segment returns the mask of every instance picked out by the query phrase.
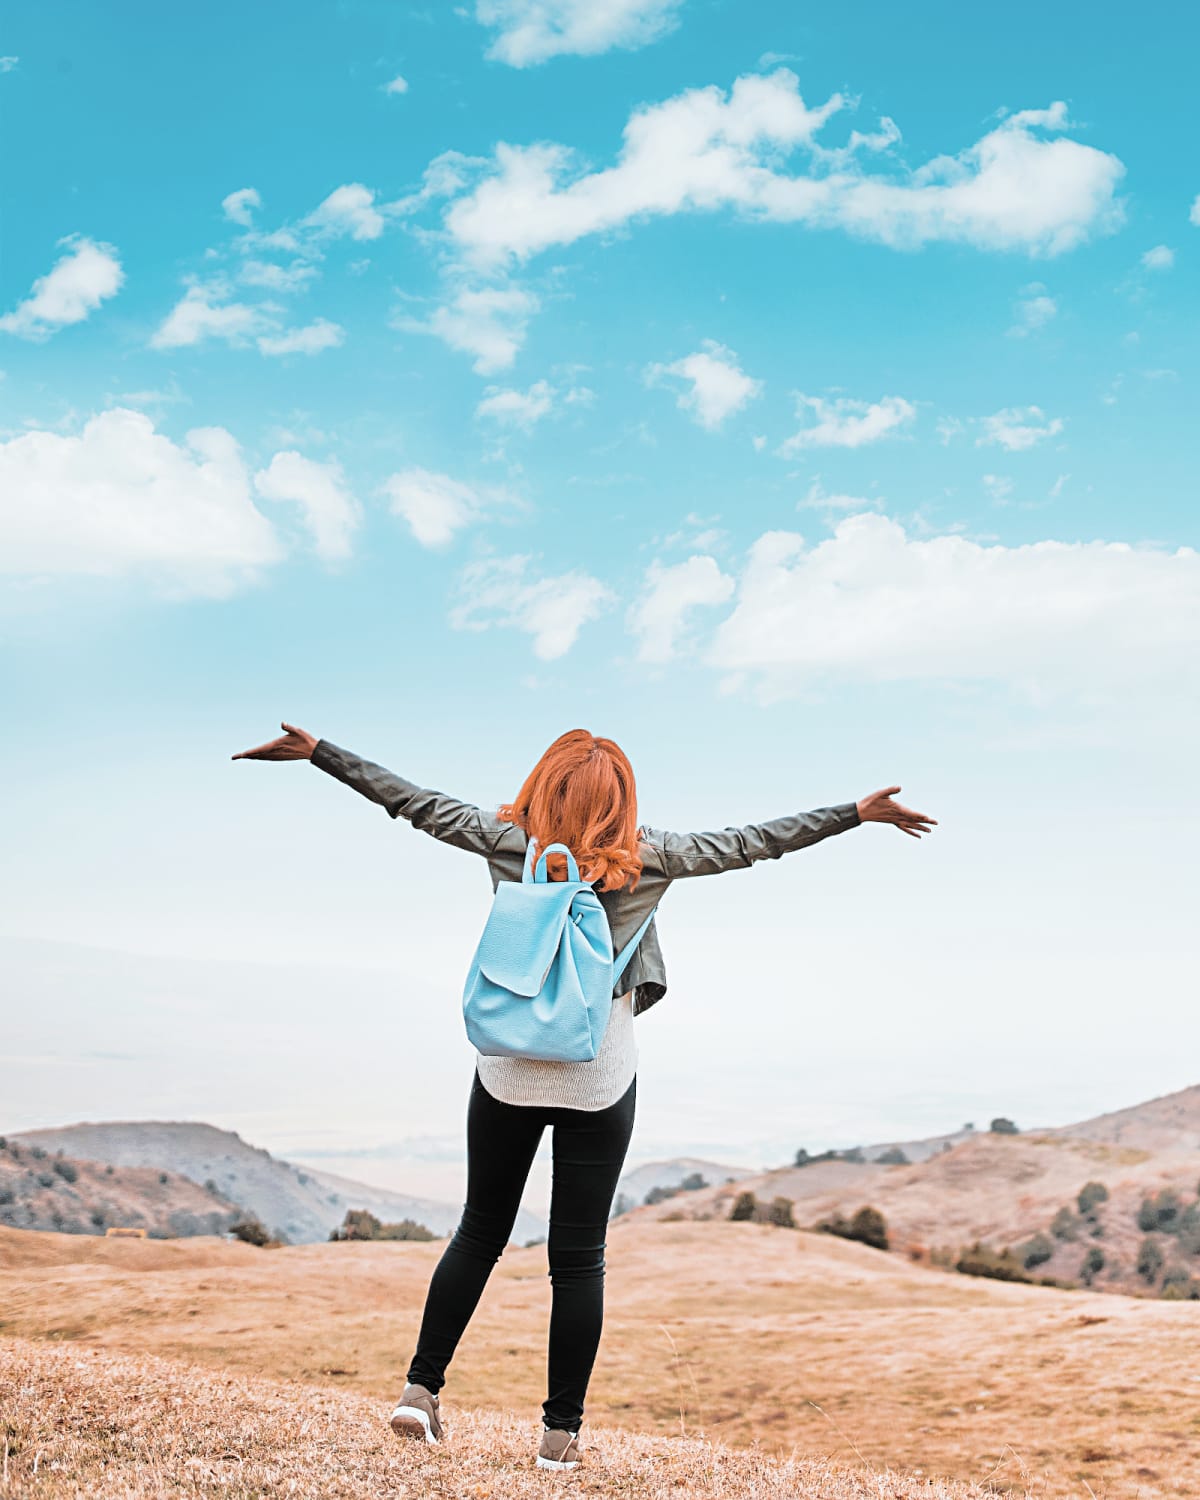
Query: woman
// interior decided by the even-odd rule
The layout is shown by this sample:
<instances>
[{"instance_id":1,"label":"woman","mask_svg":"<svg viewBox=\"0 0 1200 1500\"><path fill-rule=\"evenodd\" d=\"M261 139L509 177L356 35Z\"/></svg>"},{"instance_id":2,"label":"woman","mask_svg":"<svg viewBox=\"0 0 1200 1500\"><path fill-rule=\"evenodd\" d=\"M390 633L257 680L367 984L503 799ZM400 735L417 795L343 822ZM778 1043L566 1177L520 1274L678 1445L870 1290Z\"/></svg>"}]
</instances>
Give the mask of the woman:
<instances>
[{"instance_id":1,"label":"woman","mask_svg":"<svg viewBox=\"0 0 1200 1500\"><path fill-rule=\"evenodd\" d=\"M608 1027L594 1060L559 1062L478 1054L467 1114L468 1184L462 1218L433 1275L405 1389L390 1421L397 1433L435 1443L442 1438L439 1395L450 1360L511 1232L532 1160L546 1125L552 1128L553 1175L548 1246L552 1299L549 1339L548 1386L537 1465L556 1470L576 1467L584 1400L602 1331L605 1231L634 1122L637 1055L632 1020L666 994L665 968L652 921L623 975L618 975ZM634 773L617 744L577 729L560 736L542 756L513 802L492 813L423 788L285 722L283 737L232 758L308 761L419 829L486 859L493 884L521 879L528 842L565 844L576 857L582 878L593 885L610 921L614 953L629 941L675 879L723 872L789 853L866 822L890 823L917 839L937 821L895 803L896 785L854 802L719 832L678 834L638 826ZM552 853L546 864L552 878L565 879L565 856Z\"/></svg>"}]
</instances>

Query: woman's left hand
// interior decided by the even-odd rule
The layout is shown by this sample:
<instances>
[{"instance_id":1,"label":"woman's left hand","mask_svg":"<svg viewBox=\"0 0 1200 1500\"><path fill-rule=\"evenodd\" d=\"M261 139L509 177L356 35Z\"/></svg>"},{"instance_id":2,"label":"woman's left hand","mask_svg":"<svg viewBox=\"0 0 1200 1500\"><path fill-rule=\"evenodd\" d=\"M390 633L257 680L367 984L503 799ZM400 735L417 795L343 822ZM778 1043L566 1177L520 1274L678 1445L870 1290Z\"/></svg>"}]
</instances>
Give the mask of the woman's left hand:
<instances>
[{"instance_id":1,"label":"woman's left hand","mask_svg":"<svg viewBox=\"0 0 1200 1500\"><path fill-rule=\"evenodd\" d=\"M252 749L232 755L233 760L243 758L274 761L310 759L318 741L316 737L297 727L283 722L280 727L286 732L283 736Z\"/></svg>"},{"instance_id":2,"label":"woman's left hand","mask_svg":"<svg viewBox=\"0 0 1200 1500\"><path fill-rule=\"evenodd\" d=\"M875 792L857 802L857 806L861 822L891 823L907 834L919 838L938 821L894 802L894 794L900 791L902 787L895 785Z\"/></svg>"}]
</instances>

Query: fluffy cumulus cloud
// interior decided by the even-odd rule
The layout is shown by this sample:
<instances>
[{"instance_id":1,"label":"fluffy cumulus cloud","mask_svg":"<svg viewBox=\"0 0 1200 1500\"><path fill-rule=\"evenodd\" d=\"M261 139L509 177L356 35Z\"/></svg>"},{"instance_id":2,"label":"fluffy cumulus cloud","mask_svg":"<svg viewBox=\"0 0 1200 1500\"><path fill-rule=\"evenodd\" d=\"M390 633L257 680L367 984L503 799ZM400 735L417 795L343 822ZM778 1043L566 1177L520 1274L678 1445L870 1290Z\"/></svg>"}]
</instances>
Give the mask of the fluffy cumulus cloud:
<instances>
[{"instance_id":1,"label":"fluffy cumulus cloud","mask_svg":"<svg viewBox=\"0 0 1200 1500\"><path fill-rule=\"evenodd\" d=\"M715 86L691 89L663 102L640 107L631 115L614 165L584 170L570 149L554 143L497 146L490 175L449 205L444 226L463 257L480 265L503 265L653 216L732 209L754 218L841 230L898 248L911 249L933 241L966 243L985 249L1056 255L1118 225L1123 213L1115 192L1125 169L1117 157L1063 135L1070 127L1065 104L1016 112L960 153L935 157L915 170L870 168L864 162L893 146L897 129L855 134L848 148L823 149L816 136L849 102L839 93L813 108L802 99L796 74L783 67L768 75L744 75L726 92ZM786 159L795 152L807 152L807 170L786 171Z\"/></svg>"},{"instance_id":2,"label":"fluffy cumulus cloud","mask_svg":"<svg viewBox=\"0 0 1200 1500\"><path fill-rule=\"evenodd\" d=\"M287 328L279 316L279 308L274 304L258 305L232 300L232 291L227 282L216 280L206 283L193 283L150 338L150 347L159 350L189 347L211 341L221 341L235 348L254 345L265 355L314 354L343 343L344 330L338 325L320 317L305 327Z\"/></svg>"},{"instance_id":3,"label":"fluffy cumulus cloud","mask_svg":"<svg viewBox=\"0 0 1200 1500\"><path fill-rule=\"evenodd\" d=\"M615 48L633 49L647 44L666 34L676 23L682 0L476 0L476 20L497 32L487 55L516 67L531 66L563 54L594 55Z\"/></svg>"},{"instance_id":4,"label":"fluffy cumulus cloud","mask_svg":"<svg viewBox=\"0 0 1200 1500\"><path fill-rule=\"evenodd\" d=\"M650 663L665 663L675 656L680 636L690 615L699 608L717 606L728 602L735 590L735 580L724 574L712 556L695 555L678 564L665 566L655 561L648 570L642 595L628 613L628 627L638 640L638 660Z\"/></svg>"},{"instance_id":5,"label":"fluffy cumulus cloud","mask_svg":"<svg viewBox=\"0 0 1200 1500\"><path fill-rule=\"evenodd\" d=\"M1173 250L1165 244L1156 245L1142 254L1140 262L1143 268L1152 271L1163 271L1171 269L1174 265L1175 255Z\"/></svg>"},{"instance_id":6,"label":"fluffy cumulus cloud","mask_svg":"<svg viewBox=\"0 0 1200 1500\"><path fill-rule=\"evenodd\" d=\"M376 203L374 191L359 182L341 186L328 195L317 208L302 221L302 225L321 234L335 237L346 236L358 241L378 239L382 234L386 223L384 214Z\"/></svg>"},{"instance_id":7,"label":"fluffy cumulus cloud","mask_svg":"<svg viewBox=\"0 0 1200 1500\"><path fill-rule=\"evenodd\" d=\"M602 582L578 569L558 575L537 576L529 556L487 558L469 565L460 577L459 601L450 614L454 628L480 631L499 626L514 629L532 637L532 650L540 660L555 660L566 654L573 646L582 627L616 602L612 593Z\"/></svg>"},{"instance_id":8,"label":"fluffy cumulus cloud","mask_svg":"<svg viewBox=\"0 0 1200 1500\"><path fill-rule=\"evenodd\" d=\"M115 247L80 236L69 236L57 242L67 247L50 272L34 281L30 294L11 312L0 316L0 331L33 340L43 340L61 328L84 321L102 302L116 294L125 278Z\"/></svg>"},{"instance_id":9,"label":"fluffy cumulus cloud","mask_svg":"<svg viewBox=\"0 0 1200 1500\"><path fill-rule=\"evenodd\" d=\"M716 341L705 340L701 349L669 364L651 364L644 375L650 385L676 380L684 385L677 395L677 405L692 416L698 424L710 430L719 428L726 419L761 394L764 383L749 376L742 370L734 353Z\"/></svg>"},{"instance_id":10,"label":"fluffy cumulus cloud","mask_svg":"<svg viewBox=\"0 0 1200 1500\"><path fill-rule=\"evenodd\" d=\"M433 334L453 349L474 356L473 370L485 376L510 367L525 339L528 323L540 303L533 294L514 286L463 288L425 320L401 314L393 319L393 326L405 331Z\"/></svg>"},{"instance_id":11,"label":"fluffy cumulus cloud","mask_svg":"<svg viewBox=\"0 0 1200 1500\"><path fill-rule=\"evenodd\" d=\"M233 191L222 200L222 209L227 220L242 226L250 226L253 221L253 211L261 207L261 199L257 190L251 187Z\"/></svg>"},{"instance_id":12,"label":"fluffy cumulus cloud","mask_svg":"<svg viewBox=\"0 0 1200 1500\"><path fill-rule=\"evenodd\" d=\"M806 421L806 425L781 445L779 451L784 457L814 446L857 448L895 434L914 420L917 407L903 398L887 396L874 403L848 398L829 399L796 393L797 415Z\"/></svg>"},{"instance_id":13,"label":"fluffy cumulus cloud","mask_svg":"<svg viewBox=\"0 0 1200 1500\"><path fill-rule=\"evenodd\" d=\"M196 428L179 445L156 430L150 418L138 411L115 408L91 418L76 435L34 430L0 445L0 490L7 499L0 511L0 570L24 576L88 575L98 577L141 575L165 592L221 595L252 579L263 567L281 560L285 549L274 528L253 503L250 476L234 438L222 428Z\"/></svg>"},{"instance_id":14,"label":"fluffy cumulus cloud","mask_svg":"<svg viewBox=\"0 0 1200 1500\"><path fill-rule=\"evenodd\" d=\"M433 548L445 546L461 531L499 507L516 503L504 488L472 486L443 473L413 467L390 475L381 487L381 492L388 498L391 511L407 523L414 537L421 545Z\"/></svg>"},{"instance_id":15,"label":"fluffy cumulus cloud","mask_svg":"<svg viewBox=\"0 0 1200 1500\"><path fill-rule=\"evenodd\" d=\"M323 463L312 460L295 451L284 451L275 454L267 468L257 473L254 480L256 492L265 500L295 504L316 554L326 562L347 558L352 550L352 538L361 521L361 508L349 489L340 465L335 461Z\"/></svg>"},{"instance_id":16,"label":"fluffy cumulus cloud","mask_svg":"<svg viewBox=\"0 0 1200 1500\"><path fill-rule=\"evenodd\" d=\"M476 415L496 422L504 426L518 427L528 432L553 409L555 391L546 380L539 380L526 391L497 387L488 387L476 408Z\"/></svg>"},{"instance_id":17,"label":"fluffy cumulus cloud","mask_svg":"<svg viewBox=\"0 0 1200 1500\"><path fill-rule=\"evenodd\" d=\"M997 445L1010 452L1026 450L1062 432L1065 422L1060 418L1049 419L1039 407L1033 405L1022 408L1008 408L981 419L982 432L976 439L976 446Z\"/></svg>"},{"instance_id":18,"label":"fluffy cumulus cloud","mask_svg":"<svg viewBox=\"0 0 1200 1500\"><path fill-rule=\"evenodd\" d=\"M395 75L388 83L383 86L385 92L391 95L401 95L406 94L409 90L409 84L406 78L401 75Z\"/></svg>"},{"instance_id":19,"label":"fluffy cumulus cloud","mask_svg":"<svg viewBox=\"0 0 1200 1500\"><path fill-rule=\"evenodd\" d=\"M1121 543L1040 541L1020 546L984 545L954 534L915 540L897 521L878 515L856 515L841 522L832 537L810 547L797 533L768 532L755 544L739 580L736 606L718 629L708 656L709 664L770 694L793 692L828 678L877 682L948 679L1004 682L1039 696L1116 693L1153 675L1158 683L1194 677L1200 654L1200 552Z\"/></svg>"}]
</instances>

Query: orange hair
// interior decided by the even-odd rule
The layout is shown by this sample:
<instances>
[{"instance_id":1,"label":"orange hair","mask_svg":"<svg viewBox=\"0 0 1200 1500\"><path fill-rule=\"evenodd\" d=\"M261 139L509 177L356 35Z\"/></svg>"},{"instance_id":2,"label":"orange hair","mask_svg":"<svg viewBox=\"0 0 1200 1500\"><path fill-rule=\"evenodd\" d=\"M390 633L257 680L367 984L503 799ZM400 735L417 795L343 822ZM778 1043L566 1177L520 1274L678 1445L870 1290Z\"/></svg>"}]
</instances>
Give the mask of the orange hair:
<instances>
[{"instance_id":1,"label":"orange hair","mask_svg":"<svg viewBox=\"0 0 1200 1500\"><path fill-rule=\"evenodd\" d=\"M579 866L581 878L608 891L636 887L642 868L638 836L636 787L633 769L626 755L615 742L576 728L558 737L543 754L512 803L499 807L498 817L521 827L541 850L557 841L570 848ZM551 879L566 879L566 857L552 853L546 864Z\"/></svg>"}]
</instances>

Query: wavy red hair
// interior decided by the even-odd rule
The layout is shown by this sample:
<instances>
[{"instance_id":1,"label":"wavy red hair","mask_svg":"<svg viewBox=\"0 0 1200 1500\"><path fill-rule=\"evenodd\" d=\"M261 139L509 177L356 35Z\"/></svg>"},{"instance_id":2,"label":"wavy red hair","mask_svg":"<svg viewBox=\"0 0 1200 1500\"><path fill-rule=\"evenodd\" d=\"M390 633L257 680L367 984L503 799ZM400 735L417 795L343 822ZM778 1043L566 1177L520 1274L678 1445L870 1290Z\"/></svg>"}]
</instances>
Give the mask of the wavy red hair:
<instances>
[{"instance_id":1,"label":"wavy red hair","mask_svg":"<svg viewBox=\"0 0 1200 1500\"><path fill-rule=\"evenodd\" d=\"M576 728L558 737L542 755L512 803L499 807L498 816L521 827L541 849L556 841L565 844L574 855L582 878L606 891L636 888L642 868L638 834L636 785L631 762L615 742ZM547 861L547 873L555 880L566 879L566 857L553 853Z\"/></svg>"}]
</instances>

